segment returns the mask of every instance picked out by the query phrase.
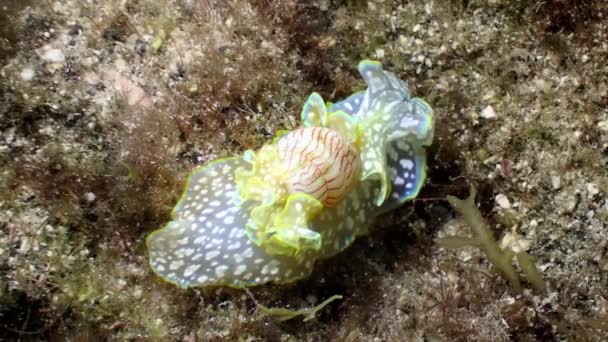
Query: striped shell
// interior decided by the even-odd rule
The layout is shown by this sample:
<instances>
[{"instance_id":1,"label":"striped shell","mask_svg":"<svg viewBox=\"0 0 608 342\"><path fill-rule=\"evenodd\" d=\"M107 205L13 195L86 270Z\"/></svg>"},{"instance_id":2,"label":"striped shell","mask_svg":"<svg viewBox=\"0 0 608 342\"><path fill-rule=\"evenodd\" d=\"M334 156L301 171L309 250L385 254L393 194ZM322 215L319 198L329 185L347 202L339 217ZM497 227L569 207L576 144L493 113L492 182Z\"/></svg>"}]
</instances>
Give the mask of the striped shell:
<instances>
[{"instance_id":1,"label":"striped shell","mask_svg":"<svg viewBox=\"0 0 608 342\"><path fill-rule=\"evenodd\" d=\"M360 166L360 160L358 151L354 146L337 132L329 128L317 127L297 129L281 137L277 143L278 153L284 168L290 173L285 185L289 194L299 192L306 193L318 199L327 208L335 207L349 193L356 181Z\"/></svg>"}]
</instances>

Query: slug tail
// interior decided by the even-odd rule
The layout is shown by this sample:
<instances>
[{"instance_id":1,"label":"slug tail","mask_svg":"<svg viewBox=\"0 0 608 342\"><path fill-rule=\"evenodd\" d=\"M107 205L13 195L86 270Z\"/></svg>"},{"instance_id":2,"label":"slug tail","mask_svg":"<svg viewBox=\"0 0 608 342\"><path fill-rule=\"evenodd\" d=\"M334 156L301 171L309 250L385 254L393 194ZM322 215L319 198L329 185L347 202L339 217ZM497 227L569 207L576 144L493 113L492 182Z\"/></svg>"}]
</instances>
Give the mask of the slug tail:
<instances>
[{"instance_id":1,"label":"slug tail","mask_svg":"<svg viewBox=\"0 0 608 342\"><path fill-rule=\"evenodd\" d=\"M234 174L237 169L250 166L243 158L230 158L215 161L203 167L195 169L188 179L187 186L181 199L173 210L173 220L162 228L151 233L145 240L149 254L149 263L153 271L166 281L184 288L198 286L227 286L239 288L264 284L269 282L286 283L307 276L311 271L313 265L304 259L284 256L270 255L247 237L245 227L253 206L250 201L237 205L234 200L237 189Z\"/></svg>"}]
</instances>

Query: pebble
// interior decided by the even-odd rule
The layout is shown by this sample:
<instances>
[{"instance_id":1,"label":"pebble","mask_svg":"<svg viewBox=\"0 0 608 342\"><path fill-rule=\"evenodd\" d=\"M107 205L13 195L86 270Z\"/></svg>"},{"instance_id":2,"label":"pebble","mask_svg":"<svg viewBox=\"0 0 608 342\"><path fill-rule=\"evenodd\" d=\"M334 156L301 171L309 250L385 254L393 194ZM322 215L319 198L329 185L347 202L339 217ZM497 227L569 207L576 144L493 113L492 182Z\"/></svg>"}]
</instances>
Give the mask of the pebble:
<instances>
[{"instance_id":1,"label":"pebble","mask_svg":"<svg viewBox=\"0 0 608 342\"><path fill-rule=\"evenodd\" d=\"M91 192L88 192L84 194L84 199L89 203L95 202L96 196L95 194Z\"/></svg>"},{"instance_id":2,"label":"pebble","mask_svg":"<svg viewBox=\"0 0 608 342\"><path fill-rule=\"evenodd\" d=\"M503 194L498 194L495 198L496 203L503 209L509 209L511 208L511 204L507 196Z\"/></svg>"},{"instance_id":3,"label":"pebble","mask_svg":"<svg viewBox=\"0 0 608 342\"><path fill-rule=\"evenodd\" d=\"M482 110L480 114L481 117L487 119L491 119L496 117L496 113L492 106L488 106Z\"/></svg>"},{"instance_id":4,"label":"pebble","mask_svg":"<svg viewBox=\"0 0 608 342\"><path fill-rule=\"evenodd\" d=\"M552 188L556 190L560 188L561 186L561 180L560 176L554 175L556 176L551 176L551 182Z\"/></svg>"},{"instance_id":5,"label":"pebble","mask_svg":"<svg viewBox=\"0 0 608 342\"><path fill-rule=\"evenodd\" d=\"M42 59L47 62L54 63L62 63L65 61L65 57L62 51L58 49L49 49L42 55Z\"/></svg>"},{"instance_id":6,"label":"pebble","mask_svg":"<svg viewBox=\"0 0 608 342\"><path fill-rule=\"evenodd\" d=\"M600 191L597 185L593 183L587 183L586 188L590 195L594 196L598 194L599 194Z\"/></svg>"},{"instance_id":7,"label":"pebble","mask_svg":"<svg viewBox=\"0 0 608 342\"><path fill-rule=\"evenodd\" d=\"M35 72L31 67L27 67L23 69L20 74L20 78L24 81L30 81L34 78L35 74Z\"/></svg>"}]
</instances>

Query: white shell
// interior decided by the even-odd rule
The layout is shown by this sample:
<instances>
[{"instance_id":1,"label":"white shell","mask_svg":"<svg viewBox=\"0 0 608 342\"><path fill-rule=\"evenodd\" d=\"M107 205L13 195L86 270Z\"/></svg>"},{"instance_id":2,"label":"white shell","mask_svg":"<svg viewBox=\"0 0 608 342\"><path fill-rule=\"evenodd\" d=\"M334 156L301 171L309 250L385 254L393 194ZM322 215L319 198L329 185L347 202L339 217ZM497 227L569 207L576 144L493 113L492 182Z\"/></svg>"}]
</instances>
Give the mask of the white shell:
<instances>
[{"instance_id":1,"label":"white shell","mask_svg":"<svg viewBox=\"0 0 608 342\"><path fill-rule=\"evenodd\" d=\"M286 188L289 193L301 192L314 196L326 207L334 207L347 195L354 185L358 175L360 166L360 158L356 147L344 138L338 132L328 128L318 127L310 127L297 129L281 137L277 143L278 152L284 167L290 174L287 181Z\"/></svg>"}]
</instances>

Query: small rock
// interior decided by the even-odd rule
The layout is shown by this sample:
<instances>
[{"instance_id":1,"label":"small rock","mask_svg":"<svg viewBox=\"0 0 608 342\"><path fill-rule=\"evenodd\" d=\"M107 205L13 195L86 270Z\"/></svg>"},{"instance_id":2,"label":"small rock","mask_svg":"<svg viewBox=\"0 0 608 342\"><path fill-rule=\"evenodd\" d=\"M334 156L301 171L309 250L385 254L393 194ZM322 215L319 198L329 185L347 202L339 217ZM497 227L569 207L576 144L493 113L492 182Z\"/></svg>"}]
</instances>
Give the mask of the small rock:
<instances>
[{"instance_id":1,"label":"small rock","mask_svg":"<svg viewBox=\"0 0 608 342\"><path fill-rule=\"evenodd\" d=\"M23 237L23 238L21 241L20 246L18 252L21 254L25 254L31 249L32 245L32 238L27 237Z\"/></svg>"},{"instance_id":2,"label":"small rock","mask_svg":"<svg viewBox=\"0 0 608 342\"><path fill-rule=\"evenodd\" d=\"M96 196L95 194L91 192L88 192L84 194L84 199L89 203L95 202Z\"/></svg>"},{"instance_id":3,"label":"small rock","mask_svg":"<svg viewBox=\"0 0 608 342\"><path fill-rule=\"evenodd\" d=\"M496 203L503 209L509 209L511 208L511 204L508 198L508 197L503 194L498 194L495 198Z\"/></svg>"},{"instance_id":4,"label":"small rock","mask_svg":"<svg viewBox=\"0 0 608 342\"><path fill-rule=\"evenodd\" d=\"M35 72L31 67L27 67L23 69L20 74L20 78L24 81L30 81L34 78L35 74Z\"/></svg>"},{"instance_id":5,"label":"small rock","mask_svg":"<svg viewBox=\"0 0 608 342\"><path fill-rule=\"evenodd\" d=\"M133 294L134 298L139 299L142 297L143 293L142 289L139 287L135 287L135 291L134 289Z\"/></svg>"},{"instance_id":6,"label":"small rock","mask_svg":"<svg viewBox=\"0 0 608 342\"><path fill-rule=\"evenodd\" d=\"M482 99L486 101L496 98L496 94L495 90L491 89L485 93L482 98Z\"/></svg>"},{"instance_id":7,"label":"small rock","mask_svg":"<svg viewBox=\"0 0 608 342\"><path fill-rule=\"evenodd\" d=\"M600 191L597 185L593 183L587 183L586 188L590 195L594 196L598 194L599 194Z\"/></svg>"},{"instance_id":8,"label":"small rock","mask_svg":"<svg viewBox=\"0 0 608 342\"><path fill-rule=\"evenodd\" d=\"M329 1L320 1L319 5L319 9L324 12L328 11L329 9Z\"/></svg>"},{"instance_id":9,"label":"small rock","mask_svg":"<svg viewBox=\"0 0 608 342\"><path fill-rule=\"evenodd\" d=\"M551 177L551 184L553 189L556 190L560 188L561 186L561 180L560 176L556 175L552 176Z\"/></svg>"},{"instance_id":10,"label":"small rock","mask_svg":"<svg viewBox=\"0 0 608 342\"><path fill-rule=\"evenodd\" d=\"M481 117L487 119L491 119L496 117L496 113L492 106L488 106L482 110L480 114Z\"/></svg>"},{"instance_id":11,"label":"small rock","mask_svg":"<svg viewBox=\"0 0 608 342\"><path fill-rule=\"evenodd\" d=\"M65 57L62 51L58 49L49 49L42 55L42 59L47 62L54 63L62 63L65 61Z\"/></svg>"}]
</instances>

